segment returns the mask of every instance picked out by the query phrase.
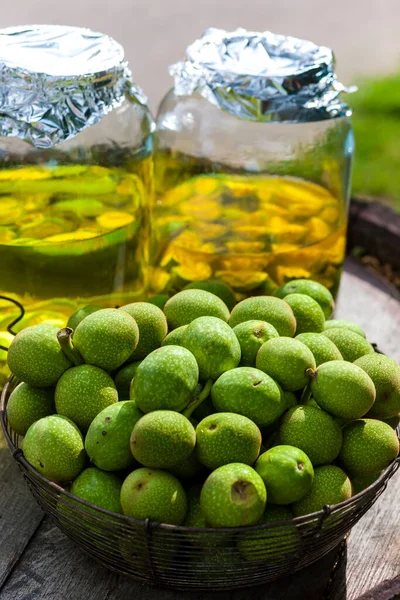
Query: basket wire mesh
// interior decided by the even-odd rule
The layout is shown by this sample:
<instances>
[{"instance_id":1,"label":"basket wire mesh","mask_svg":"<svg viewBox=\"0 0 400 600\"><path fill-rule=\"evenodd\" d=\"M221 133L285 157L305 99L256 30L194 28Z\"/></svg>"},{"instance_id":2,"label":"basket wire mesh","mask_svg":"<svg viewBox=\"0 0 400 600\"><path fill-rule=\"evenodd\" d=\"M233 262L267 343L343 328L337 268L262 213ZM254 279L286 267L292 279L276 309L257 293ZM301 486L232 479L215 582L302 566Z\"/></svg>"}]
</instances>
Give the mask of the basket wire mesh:
<instances>
[{"instance_id":1,"label":"basket wire mesh","mask_svg":"<svg viewBox=\"0 0 400 600\"><path fill-rule=\"evenodd\" d=\"M388 482L399 467L400 457L393 461L377 480L365 490L340 504L324 507L321 511L288 521L236 528L201 529L155 523L149 519L142 521L107 511L74 496L60 486L46 479L27 462L20 447L21 438L9 427L6 411L8 398L15 382L10 377L3 390L0 403L0 420L9 447L33 495L46 514L53 519L58 527L84 551L107 568L151 584L166 586L182 590L230 590L265 583L300 570L325 555L341 543L350 530L371 507L386 488Z\"/></svg>"}]
</instances>

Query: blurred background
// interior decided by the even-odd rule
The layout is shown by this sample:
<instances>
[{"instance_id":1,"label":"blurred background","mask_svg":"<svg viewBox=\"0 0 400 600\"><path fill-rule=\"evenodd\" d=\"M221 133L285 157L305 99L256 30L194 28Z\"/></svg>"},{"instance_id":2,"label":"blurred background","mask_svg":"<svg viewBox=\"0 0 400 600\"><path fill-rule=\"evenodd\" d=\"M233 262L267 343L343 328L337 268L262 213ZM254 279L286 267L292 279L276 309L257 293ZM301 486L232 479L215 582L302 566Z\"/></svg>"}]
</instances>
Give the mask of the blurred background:
<instances>
[{"instance_id":1,"label":"blurred background","mask_svg":"<svg viewBox=\"0 0 400 600\"><path fill-rule=\"evenodd\" d=\"M330 47L335 51L339 76L347 83L353 82L361 76L376 73L393 71L400 63L400 41L399 36L400 0L336 0L332 2L317 0L253 0L249 2L242 0L109 0L70 0L66 2L18 0L7 4L7 10L2 12L1 27L26 23L66 24L84 26L108 33L122 43L136 79L144 87L154 109L172 82L168 74L168 66L182 57L185 47L210 26L232 29L242 27L256 31L269 30L279 33L305 38Z\"/></svg>"},{"instance_id":2,"label":"blurred background","mask_svg":"<svg viewBox=\"0 0 400 600\"><path fill-rule=\"evenodd\" d=\"M400 39L399 35L400 0L338 0L331 2L316 0L253 0L249 3L242 0L128 0L70 0L66 2L18 0L7 4L7 10L2 11L1 27L26 23L67 24L85 26L108 33L123 44L136 81L144 88L154 113L159 102L171 85L167 67L182 57L186 46L210 26L232 29L240 26L258 31L267 30L308 39L333 48L336 54L338 77L346 84L358 84L359 92L348 98L354 109L354 122L357 146L353 186L354 193L370 196L377 196L400 211L400 74Z\"/></svg>"}]
</instances>

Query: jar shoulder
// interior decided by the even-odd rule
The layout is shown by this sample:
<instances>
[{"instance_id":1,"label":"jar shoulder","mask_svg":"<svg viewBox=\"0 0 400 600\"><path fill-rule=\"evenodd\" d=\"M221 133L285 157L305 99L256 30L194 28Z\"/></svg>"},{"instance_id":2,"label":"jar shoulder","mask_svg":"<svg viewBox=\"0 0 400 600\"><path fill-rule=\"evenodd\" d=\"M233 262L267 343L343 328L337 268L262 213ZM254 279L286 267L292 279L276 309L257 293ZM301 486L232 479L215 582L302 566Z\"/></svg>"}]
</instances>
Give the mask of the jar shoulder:
<instances>
[{"instance_id":1,"label":"jar shoulder","mask_svg":"<svg viewBox=\"0 0 400 600\"><path fill-rule=\"evenodd\" d=\"M22 162L42 163L57 157L61 157L68 162L80 160L92 162L93 153L115 151L119 149L134 155L147 155L152 153L153 147L153 136L155 125L153 117L148 107L126 97L123 102L105 115L96 123L82 130L75 136L49 149L36 148L26 141L16 136L0 137L0 162L9 160Z\"/></svg>"}]
</instances>

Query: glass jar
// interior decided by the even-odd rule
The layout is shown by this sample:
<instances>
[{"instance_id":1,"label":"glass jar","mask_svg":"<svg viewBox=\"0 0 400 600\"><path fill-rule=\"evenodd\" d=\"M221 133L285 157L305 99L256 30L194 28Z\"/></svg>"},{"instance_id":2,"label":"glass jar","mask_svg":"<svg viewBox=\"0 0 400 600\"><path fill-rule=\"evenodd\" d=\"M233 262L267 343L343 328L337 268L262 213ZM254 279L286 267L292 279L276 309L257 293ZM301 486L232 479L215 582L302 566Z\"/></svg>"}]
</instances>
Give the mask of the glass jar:
<instances>
[{"instance_id":1,"label":"glass jar","mask_svg":"<svg viewBox=\"0 0 400 600\"><path fill-rule=\"evenodd\" d=\"M155 225L157 236L153 249L153 269L152 284L155 292L174 291L193 281L217 278L232 286L239 299L249 295L269 293L290 279L313 278L324 284L335 294L338 288L345 252L345 244L353 149L353 136L349 118L350 110L337 97L345 88L335 80L332 51L308 42L269 33L259 34L239 30L229 33L221 30L211 29L187 49L187 60L171 67L176 84L162 102L158 112L155 157L156 181Z\"/></svg>"},{"instance_id":2,"label":"glass jar","mask_svg":"<svg viewBox=\"0 0 400 600\"><path fill-rule=\"evenodd\" d=\"M63 322L81 304L112 306L143 298L147 288L149 229L149 205L153 182L152 146L153 123L144 94L133 82L121 45L107 36L86 29L57 26L28 26L0 30L0 294L20 301L28 313L16 329L47 319ZM6 300L0 300L0 330L5 328L16 310Z\"/></svg>"}]
</instances>

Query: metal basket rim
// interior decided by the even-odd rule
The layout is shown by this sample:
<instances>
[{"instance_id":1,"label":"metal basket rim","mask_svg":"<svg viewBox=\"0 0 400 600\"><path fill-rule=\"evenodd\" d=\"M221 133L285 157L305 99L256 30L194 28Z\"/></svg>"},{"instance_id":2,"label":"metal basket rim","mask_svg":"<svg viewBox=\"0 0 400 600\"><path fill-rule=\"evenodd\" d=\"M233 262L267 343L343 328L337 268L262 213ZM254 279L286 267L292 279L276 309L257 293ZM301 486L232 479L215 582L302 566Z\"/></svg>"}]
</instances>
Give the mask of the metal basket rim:
<instances>
[{"instance_id":1,"label":"metal basket rim","mask_svg":"<svg viewBox=\"0 0 400 600\"><path fill-rule=\"evenodd\" d=\"M6 422L6 408L8 400L8 393L15 377L11 374L5 384L0 397L0 422L11 454L16 462L22 464L26 470L59 495L63 495L74 502L82 505L86 508L101 514L136 525L145 526L149 523L157 529L182 532L206 532L210 533L223 532L234 534L241 532L248 532L278 528L288 524L300 525L311 520L315 520L317 525L330 515L336 513L357 501L361 500L366 493L376 492L393 476L400 464L400 454L394 459L382 473L379 478L366 488L348 499L333 505L326 505L319 511L296 517L290 520L284 520L275 522L237 527L203 528L160 523L147 519L141 520L108 510L91 503L73 494L56 483L49 480L36 470L25 458L21 449L15 446L8 432ZM399 427L396 431L399 437Z\"/></svg>"}]
</instances>

